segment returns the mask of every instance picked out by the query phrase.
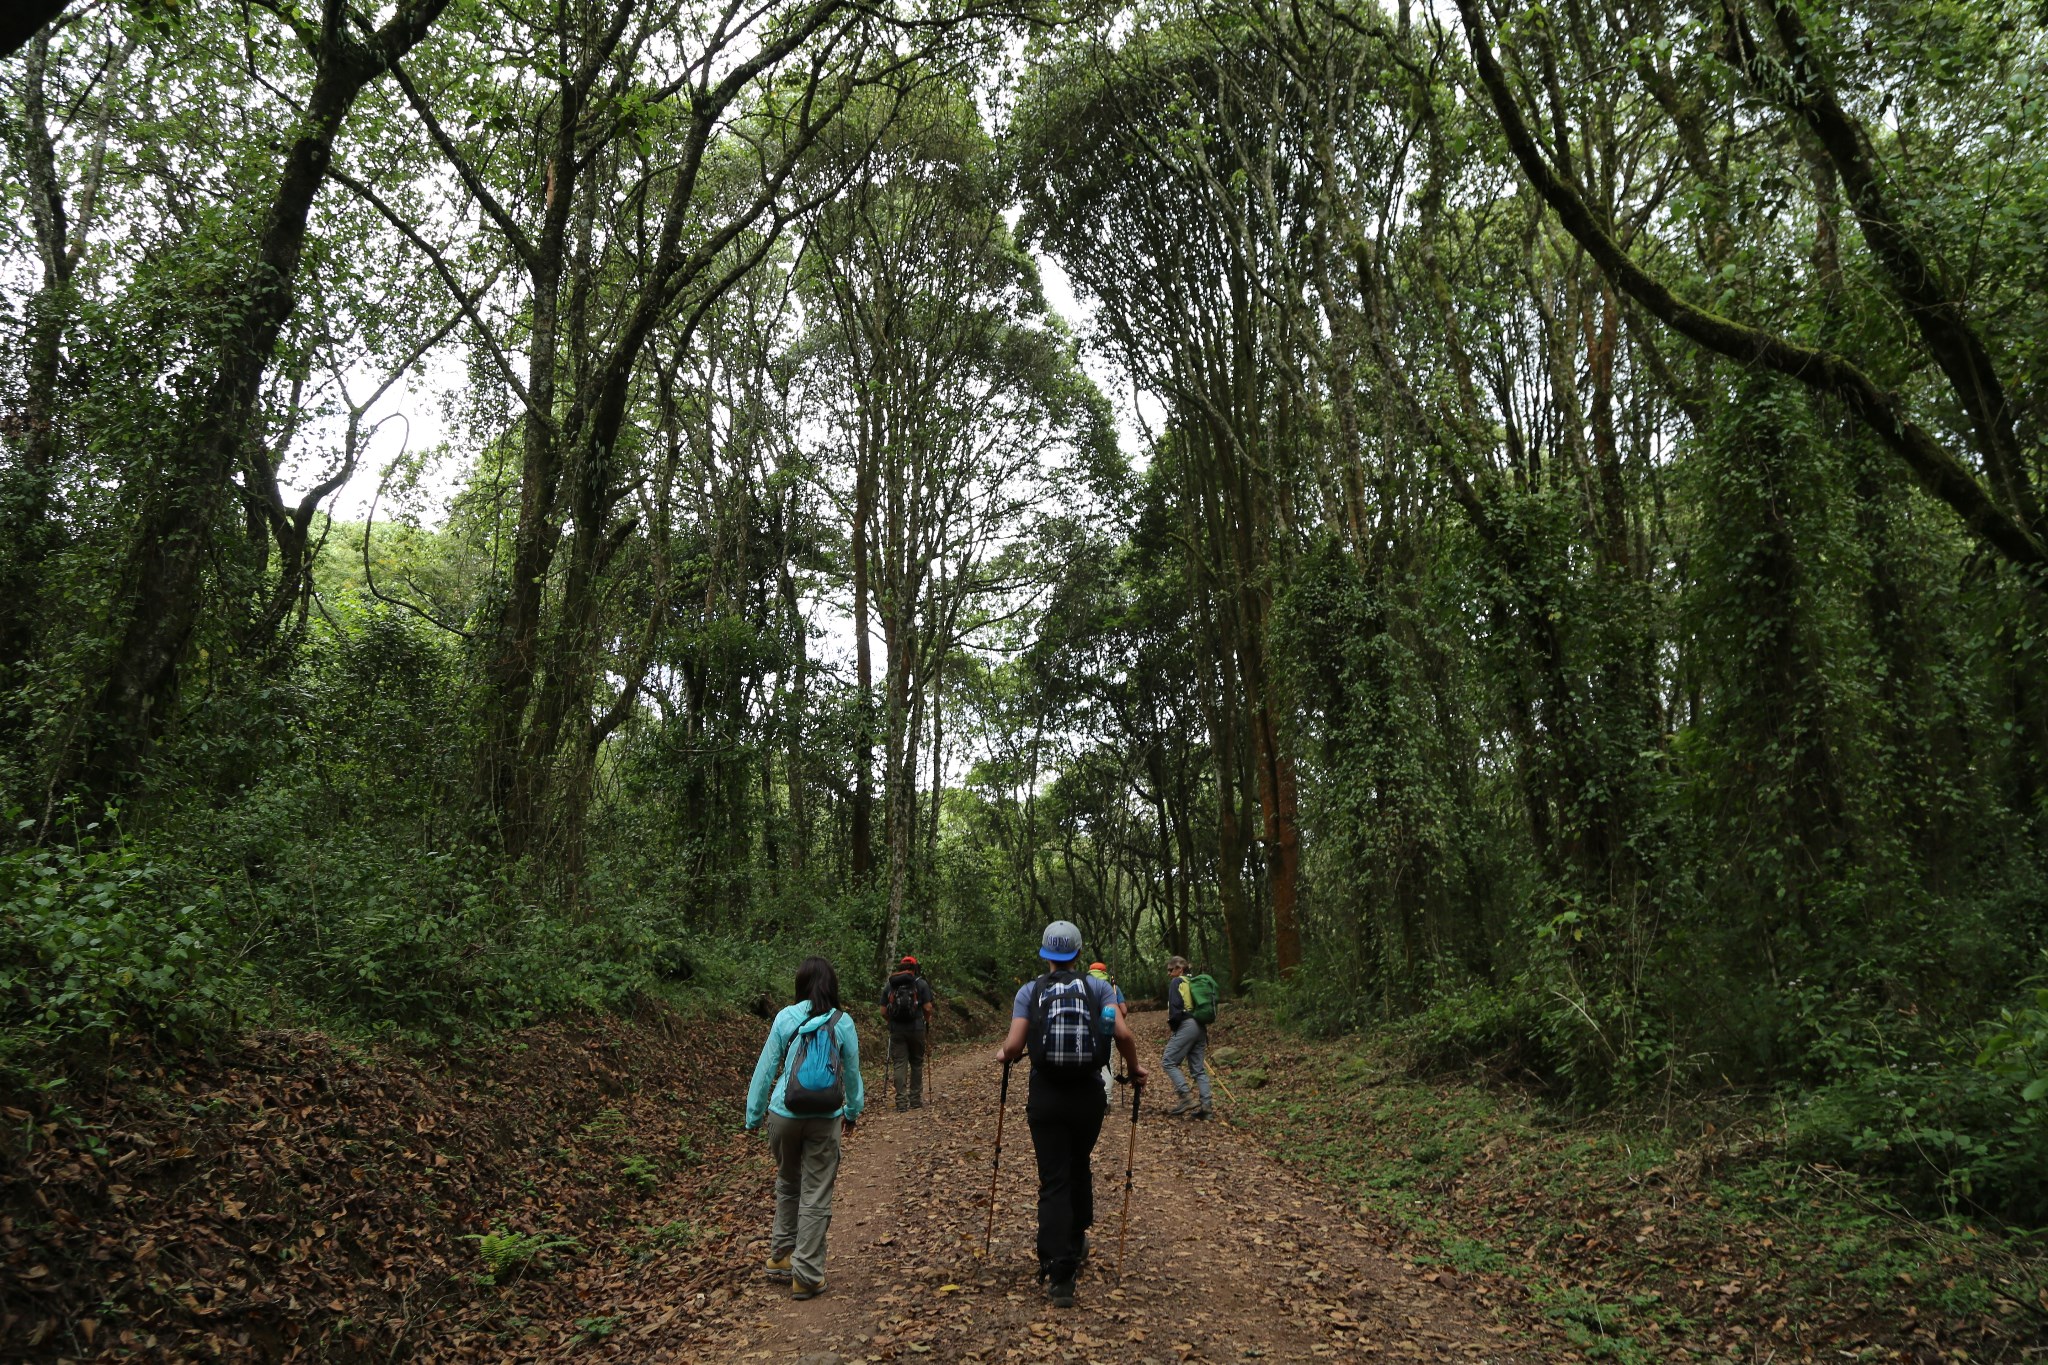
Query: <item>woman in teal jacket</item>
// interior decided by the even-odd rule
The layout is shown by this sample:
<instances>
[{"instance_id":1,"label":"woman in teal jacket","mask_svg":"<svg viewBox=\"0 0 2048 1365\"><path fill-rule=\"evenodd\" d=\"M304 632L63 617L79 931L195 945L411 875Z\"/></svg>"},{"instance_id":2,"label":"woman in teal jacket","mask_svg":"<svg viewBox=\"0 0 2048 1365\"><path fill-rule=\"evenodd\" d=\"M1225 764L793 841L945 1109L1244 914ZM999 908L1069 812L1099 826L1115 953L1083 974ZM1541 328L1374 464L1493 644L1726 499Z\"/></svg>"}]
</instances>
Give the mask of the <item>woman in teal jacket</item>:
<instances>
[{"instance_id":1,"label":"woman in teal jacket","mask_svg":"<svg viewBox=\"0 0 2048 1365\"><path fill-rule=\"evenodd\" d=\"M852 1133L864 1103L855 1021L841 1009L836 971L827 959L814 955L803 960L795 979L796 1002L777 1014L755 1069L747 1103L746 1127L752 1132L766 1120L768 1141L777 1164L776 1205L765 1272L770 1278L791 1281L793 1299L810 1299L824 1290L824 1254L842 1138ZM797 1113L788 1101L791 1061L799 1038L829 1032L836 1045L842 1103L828 1110L809 1105ZM812 1047L832 1045L820 1036Z\"/></svg>"}]
</instances>

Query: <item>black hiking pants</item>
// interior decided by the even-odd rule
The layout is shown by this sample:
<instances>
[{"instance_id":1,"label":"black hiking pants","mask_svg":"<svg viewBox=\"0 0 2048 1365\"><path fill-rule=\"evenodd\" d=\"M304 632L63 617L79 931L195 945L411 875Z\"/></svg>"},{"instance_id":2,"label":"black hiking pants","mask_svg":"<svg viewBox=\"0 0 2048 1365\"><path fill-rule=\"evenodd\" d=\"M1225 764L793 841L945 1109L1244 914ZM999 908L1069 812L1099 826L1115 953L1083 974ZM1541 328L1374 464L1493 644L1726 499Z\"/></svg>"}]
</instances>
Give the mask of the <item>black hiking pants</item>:
<instances>
[{"instance_id":1,"label":"black hiking pants","mask_svg":"<svg viewBox=\"0 0 2048 1365\"><path fill-rule=\"evenodd\" d=\"M1036 1156L1039 1181L1037 1253L1041 1275L1057 1282L1074 1278L1084 1235L1094 1222L1091 1158L1104 1121L1107 1103L1097 1073L1092 1068L1071 1081L1046 1079L1034 1066L1026 1113Z\"/></svg>"}]
</instances>

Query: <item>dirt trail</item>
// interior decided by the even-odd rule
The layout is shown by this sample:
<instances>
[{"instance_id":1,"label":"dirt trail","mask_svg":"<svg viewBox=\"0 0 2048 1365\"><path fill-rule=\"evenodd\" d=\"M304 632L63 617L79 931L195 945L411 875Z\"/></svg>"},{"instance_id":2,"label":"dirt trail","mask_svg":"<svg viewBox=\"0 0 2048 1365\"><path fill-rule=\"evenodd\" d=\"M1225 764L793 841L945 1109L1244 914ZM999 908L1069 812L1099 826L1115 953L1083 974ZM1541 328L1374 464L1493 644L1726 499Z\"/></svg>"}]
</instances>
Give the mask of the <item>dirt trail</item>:
<instances>
[{"instance_id":1,"label":"dirt trail","mask_svg":"<svg viewBox=\"0 0 2048 1365\"><path fill-rule=\"evenodd\" d=\"M845 1153L837 1188L824 1297L794 1304L784 1288L757 1277L701 1321L690 1359L728 1362L1005 1361L1167 1362L1359 1358L1442 1361L1534 1360L1497 1322L1482 1282L1402 1263L1379 1232L1285 1169L1227 1123L1165 1118L1171 1092L1156 1066L1165 1024L1157 1014L1134 1020L1155 1078L1141 1122L1123 1282L1116 1282L1117 1232L1130 1130L1128 1105L1108 1118L1096 1155L1095 1262L1083 1271L1076 1310L1055 1315L1034 1280L1035 1172L1023 1116L1024 1066L1013 1077L991 1254L981 1260L999 1072L986 1045L950 1052L935 1063L936 1103L898 1115L879 1094ZM765 1254L766 1197L755 1252Z\"/></svg>"}]
</instances>

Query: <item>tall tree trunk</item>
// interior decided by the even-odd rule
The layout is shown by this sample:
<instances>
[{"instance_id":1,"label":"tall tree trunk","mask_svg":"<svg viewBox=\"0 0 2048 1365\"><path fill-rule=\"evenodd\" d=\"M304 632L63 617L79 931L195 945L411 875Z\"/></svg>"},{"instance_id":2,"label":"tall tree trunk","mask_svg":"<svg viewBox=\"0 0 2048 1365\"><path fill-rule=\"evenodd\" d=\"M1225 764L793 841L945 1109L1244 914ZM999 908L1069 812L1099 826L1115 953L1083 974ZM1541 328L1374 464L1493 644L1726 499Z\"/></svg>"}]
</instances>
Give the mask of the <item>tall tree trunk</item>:
<instances>
[{"instance_id":1,"label":"tall tree trunk","mask_svg":"<svg viewBox=\"0 0 2048 1365\"><path fill-rule=\"evenodd\" d=\"M857 709L854 760L855 771L851 819L851 873L856 885L865 884L872 871L873 672L870 633L870 542L874 509L874 489L869 457L863 449L857 471L851 543L857 687Z\"/></svg>"},{"instance_id":2,"label":"tall tree trunk","mask_svg":"<svg viewBox=\"0 0 2048 1365\"><path fill-rule=\"evenodd\" d=\"M22 78L23 106L15 153L27 171L29 214L42 267L41 287L28 301L19 460L0 472L0 680L27 661L33 647L35 586L54 539L50 513L58 455L57 419L59 373L73 266L73 230L48 121L46 82L50 35L41 32L30 42Z\"/></svg>"},{"instance_id":3,"label":"tall tree trunk","mask_svg":"<svg viewBox=\"0 0 2048 1365\"><path fill-rule=\"evenodd\" d=\"M225 320L187 441L165 452L134 532L120 595L125 621L96 702L94 734L78 769L89 791L109 796L127 784L165 723L178 689L181 661L198 619L219 504L254 424L263 380L285 323L293 311L311 207L324 184L339 128L362 90L421 40L448 0L411 0L365 42L349 31L350 12L342 0L328 0L323 9L313 85L250 249L250 260L218 315Z\"/></svg>"}]
</instances>

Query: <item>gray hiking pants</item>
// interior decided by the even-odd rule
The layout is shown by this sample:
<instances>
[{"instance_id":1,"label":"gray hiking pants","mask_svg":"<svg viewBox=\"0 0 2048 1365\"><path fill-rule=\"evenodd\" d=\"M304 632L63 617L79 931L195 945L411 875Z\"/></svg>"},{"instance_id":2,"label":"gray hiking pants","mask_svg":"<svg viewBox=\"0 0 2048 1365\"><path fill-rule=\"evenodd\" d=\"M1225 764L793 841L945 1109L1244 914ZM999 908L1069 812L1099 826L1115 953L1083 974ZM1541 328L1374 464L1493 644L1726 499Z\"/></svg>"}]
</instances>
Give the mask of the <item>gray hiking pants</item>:
<instances>
[{"instance_id":1,"label":"gray hiking pants","mask_svg":"<svg viewBox=\"0 0 2048 1365\"><path fill-rule=\"evenodd\" d=\"M823 1282L826 1239L831 1219L832 1195L841 1153L841 1118L792 1118L770 1113L765 1121L769 1146L777 1165L775 1213L770 1238L771 1258L792 1251L795 1275L812 1284Z\"/></svg>"},{"instance_id":2,"label":"gray hiking pants","mask_svg":"<svg viewBox=\"0 0 2048 1365\"><path fill-rule=\"evenodd\" d=\"M922 1031L898 1033L892 1029L889 1045L889 1053L895 1092L895 1106L898 1111L922 1107L924 1071L926 1052L926 1035Z\"/></svg>"},{"instance_id":3,"label":"gray hiking pants","mask_svg":"<svg viewBox=\"0 0 2048 1365\"><path fill-rule=\"evenodd\" d=\"M1206 1029L1191 1017L1183 1020L1166 1045L1163 1057L1164 1068L1179 1097L1184 1100L1189 1096L1188 1081L1182 1069L1183 1062L1194 1073L1202 1109L1212 1108L1211 1084L1206 1065Z\"/></svg>"}]
</instances>

